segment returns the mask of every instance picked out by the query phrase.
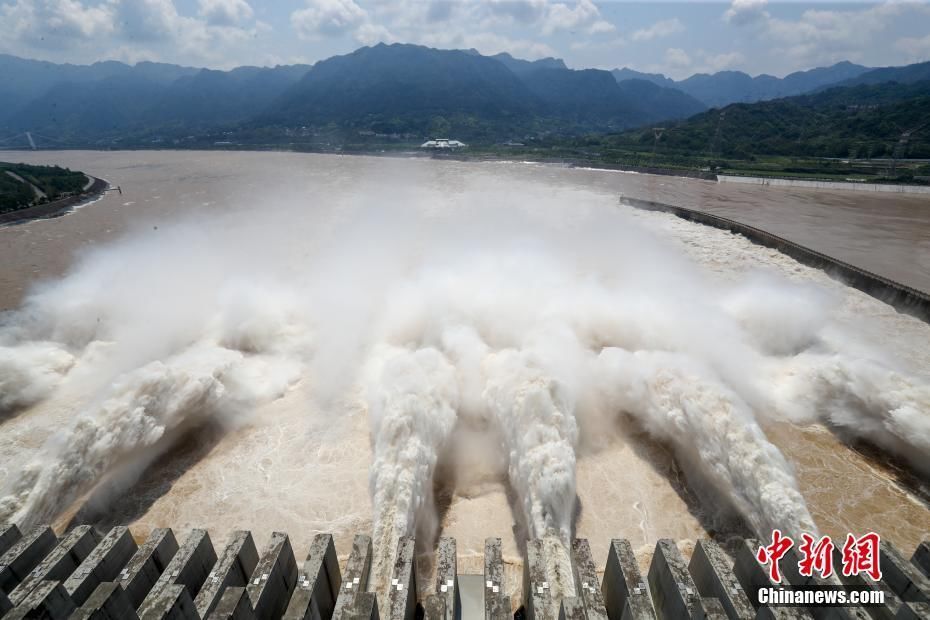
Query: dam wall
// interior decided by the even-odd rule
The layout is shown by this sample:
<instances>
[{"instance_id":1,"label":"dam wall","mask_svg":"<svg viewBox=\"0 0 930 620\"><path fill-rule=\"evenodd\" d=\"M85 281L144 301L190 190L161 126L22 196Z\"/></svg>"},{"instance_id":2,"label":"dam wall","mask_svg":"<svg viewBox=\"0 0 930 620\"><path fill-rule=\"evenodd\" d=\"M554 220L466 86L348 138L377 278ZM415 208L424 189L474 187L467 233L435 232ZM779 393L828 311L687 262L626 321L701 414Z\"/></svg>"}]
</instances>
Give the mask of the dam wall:
<instances>
[{"instance_id":1,"label":"dam wall","mask_svg":"<svg viewBox=\"0 0 930 620\"><path fill-rule=\"evenodd\" d=\"M541 541L526 541L522 592L515 601L502 593L500 539L486 540L483 576L458 574L455 539L441 538L435 550L435 582L418 591L413 537L400 538L389 593L373 593L367 585L373 550L369 536L357 535L345 564L340 567L331 534L318 534L308 549L294 549L286 532L275 532L258 552L249 532L237 531L217 547L206 530L195 529L178 538L170 528L156 530L139 546L126 527L116 527L104 534L84 524L58 536L46 525L24 533L12 525L0 528L0 619L44 618L50 620L380 620L380 612L395 620L642 620L686 618L743 619L768 618L930 618L930 572L927 568L925 541L909 558L884 541L880 548L882 581L860 576L827 580L800 576L789 555L780 564L787 581L778 588L842 587L884 592L884 603L865 607L769 607L757 604L757 588L772 586L767 568L755 559L760 542L747 539L730 543L726 551L713 540L699 540L688 562L675 542L666 538L657 542L648 572L642 575L629 540L611 540L606 567L595 567L587 539L575 539L571 546L571 566L576 595L559 599L551 585L545 548ZM472 602L465 612L463 598Z\"/></svg>"},{"instance_id":2,"label":"dam wall","mask_svg":"<svg viewBox=\"0 0 930 620\"><path fill-rule=\"evenodd\" d=\"M729 183L774 186L808 188L868 192L925 194L930 195L930 186L852 182L846 182L794 179L772 178L726 175L717 175L717 181L721 183Z\"/></svg>"},{"instance_id":3,"label":"dam wall","mask_svg":"<svg viewBox=\"0 0 930 620\"><path fill-rule=\"evenodd\" d=\"M634 198L622 197L621 202L638 209L670 213L686 220L724 230L744 236L755 244L775 249L805 265L825 271L829 275L893 307L900 312L914 316L926 322L930 322L930 296L925 292L912 288L754 227L726 218L698 210Z\"/></svg>"}]
</instances>

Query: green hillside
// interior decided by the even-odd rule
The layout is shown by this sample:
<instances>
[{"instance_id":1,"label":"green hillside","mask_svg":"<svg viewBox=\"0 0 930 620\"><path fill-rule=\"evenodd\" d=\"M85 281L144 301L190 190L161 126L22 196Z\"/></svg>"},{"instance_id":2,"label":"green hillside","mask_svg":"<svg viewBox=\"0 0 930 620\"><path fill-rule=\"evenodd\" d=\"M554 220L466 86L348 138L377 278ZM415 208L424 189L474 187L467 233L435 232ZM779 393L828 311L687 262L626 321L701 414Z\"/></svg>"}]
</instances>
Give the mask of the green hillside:
<instances>
[{"instance_id":1,"label":"green hillside","mask_svg":"<svg viewBox=\"0 0 930 620\"><path fill-rule=\"evenodd\" d=\"M38 166L0 162L0 214L26 207L51 201L81 191L87 181L86 177L83 173L56 166ZM44 196L38 194L34 188L38 189Z\"/></svg>"},{"instance_id":2,"label":"green hillside","mask_svg":"<svg viewBox=\"0 0 930 620\"><path fill-rule=\"evenodd\" d=\"M640 149L659 149L666 153L686 153L743 159L761 155L775 155L799 157L871 158L896 156L904 158L930 158L930 81L906 84L890 83L831 89L820 93L750 104L733 104L720 109L714 109L667 127L657 145L651 126L616 136L612 143ZM902 143L902 135L909 130L911 135Z\"/></svg>"}]
</instances>

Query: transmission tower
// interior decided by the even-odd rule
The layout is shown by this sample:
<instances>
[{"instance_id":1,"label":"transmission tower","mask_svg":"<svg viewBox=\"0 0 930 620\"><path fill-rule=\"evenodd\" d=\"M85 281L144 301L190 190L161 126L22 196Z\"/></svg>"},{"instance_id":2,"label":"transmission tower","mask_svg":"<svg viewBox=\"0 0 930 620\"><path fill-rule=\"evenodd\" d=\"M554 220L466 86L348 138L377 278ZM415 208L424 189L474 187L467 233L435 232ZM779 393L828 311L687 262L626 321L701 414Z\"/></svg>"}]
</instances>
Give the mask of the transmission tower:
<instances>
[{"instance_id":1,"label":"transmission tower","mask_svg":"<svg viewBox=\"0 0 930 620\"><path fill-rule=\"evenodd\" d=\"M657 147L659 141L666 129L667 128L661 127L653 127L652 130L654 134L654 140L653 155L657 154L656 153Z\"/></svg>"},{"instance_id":2,"label":"transmission tower","mask_svg":"<svg viewBox=\"0 0 930 620\"><path fill-rule=\"evenodd\" d=\"M719 142L719 138L721 133L722 125L725 119L726 111L724 110L719 113L717 125L715 131L708 148L709 154L712 157L716 151Z\"/></svg>"},{"instance_id":3,"label":"transmission tower","mask_svg":"<svg viewBox=\"0 0 930 620\"><path fill-rule=\"evenodd\" d=\"M897 162L906 152L908 143L913 134L919 131L929 123L927 121L916 127L902 132L897 143L893 149L890 176L895 178Z\"/></svg>"}]
</instances>

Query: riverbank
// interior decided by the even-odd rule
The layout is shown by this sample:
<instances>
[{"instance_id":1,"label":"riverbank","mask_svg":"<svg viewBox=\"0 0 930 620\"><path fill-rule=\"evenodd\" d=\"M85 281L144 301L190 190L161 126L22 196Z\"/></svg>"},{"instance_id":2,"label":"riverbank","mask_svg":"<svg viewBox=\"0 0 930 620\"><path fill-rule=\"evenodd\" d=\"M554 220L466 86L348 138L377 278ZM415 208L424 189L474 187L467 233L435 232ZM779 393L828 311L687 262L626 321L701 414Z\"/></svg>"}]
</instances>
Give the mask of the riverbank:
<instances>
[{"instance_id":1,"label":"riverbank","mask_svg":"<svg viewBox=\"0 0 930 620\"><path fill-rule=\"evenodd\" d=\"M98 197L109 187L109 183L105 180L87 175L92 181L87 189L79 194L42 204L15 210L4 214L0 214L0 226L13 224L40 219L58 217L69 212L76 206Z\"/></svg>"}]
</instances>

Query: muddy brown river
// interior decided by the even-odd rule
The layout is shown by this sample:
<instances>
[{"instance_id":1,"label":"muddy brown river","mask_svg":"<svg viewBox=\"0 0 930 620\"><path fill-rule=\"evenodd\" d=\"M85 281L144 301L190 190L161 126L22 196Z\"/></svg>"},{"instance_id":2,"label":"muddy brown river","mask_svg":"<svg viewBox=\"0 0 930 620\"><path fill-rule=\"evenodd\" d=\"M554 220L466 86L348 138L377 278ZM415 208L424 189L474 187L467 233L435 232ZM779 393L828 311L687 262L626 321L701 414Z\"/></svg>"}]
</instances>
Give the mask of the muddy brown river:
<instances>
[{"instance_id":1,"label":"muddy brown river","mask_svg":"<svg viewBox=\"0 0 930 620\"><path fill-rule=\"evenodd\" d=\"M373 437L370 389L280 343L305 342L309 350L331 339L369 351L359 330L342 326L385 322L398 326L384 342L405 347L419 324L397 319L395 308L424 307L411 315L440 312L409 289L434 291L489 339L522 330L521 322L554 296L584 299L597 309L601 293L573 288L591 274L610 282L612 264L635 281L658 261L667 273L694 273L703 284L670 299L676 313L692 303L696 314L718 294L764 273L828 304L813 352L825 355L821 378L807 386L800 366L777 370L797 350L778 350L757 367L800 380L770 394L721 359L717 318L695 324L687 352L709 361L741 397L778 453L771 465L795 481L815 526L834 537L875 529L908 552L930 533L928 478L906 462L920 453L930 460L930 434L899 448L894 437L881 449L843 432L842 408L872 416L912 411L930 417L930 327L780 254L739 237L656 213L629 212L617 202L621 195L697 208L750 224L912 287L930 291L930 197L719 184L696 180L513 162L482 163L281 153L157 151L117 152L0 152L0 160L64 165L103 178L121 189L62 217L0 228L0 309L14 311L33 298L15 325L41 324L56 305L56 319L38 336L7 335L11 348L27 341L38 359L46 340L66 349L65 370L34 370L38 383L67 372L56 386L0 420L0 481L8 492L29 460L40 482L50 459L47 441L102 401L110 426L192 386L151 363L175 363L177 352L219 342L229 349L223 326L237 324L236 348L257 364L243 370L214 350L196 362L236 368L235 382L267 386L247 392L255 407L228 420L194 417L172 429L167 443L144 443L145 459L135 460L137 434L97 424L89 455L60 457L70 465L85 459L100 479L75 478L83 491L65 506L42 508L62 527L77 521L106 525L130 521L139 537L154 527L207 527L217 545L234 529L252 529L260 546L273 530L289 531L299 556L317 531L333 532L340 554L348 550L353 532L370 531L382 508L372 505L369 470L379 443ZM645 565L657 538L676 538L686 553L700 536L748 533L744 522L730 528L709 514L707 497L686 478L675 438L652 432L652 419L600 418L609 406L585 401L594 384L579 378L580 430L577 443L575 535L590 539L596 562L603 564L610 538L629 537ZM461 571L480 572L484 538L503 537L512 591L519 589L519 539L525 532L507 475L507 451L481 434L488 421L478 415L471 430L456 427L457 449L444 448L438 465L458 472L442 484L443 506L433 530L458 539ZM565 280L542 280L509 300L509 285L479 284L513 268L507 253L482 272L483 249L523 235L513 218L484 213L497 200L530 221L536 219L572 238L554 254L577 262ZM420 275L385 298L386 318L354 320L354 308L365 304L351 267L370 255L375 263L395 261ZM636 253L610 246L611 228L586 221L617 209L623 211L619 226L639 230L651 241ZM317 309L310 299L321 290L336 290L346 301L304 334L301 316ZM420 245L447 214L465 214L458 231L435 245ZM568 312L572 328L602 312L568 310L557 304L542 313L548 320ZM363 242L341 248L337 234L348 221L349 230L370 229ZM661 330L644 321L623 338L665 340ZM487 296L501 322L492 326L470 304ZM865 393L885 385L896 389L877 410ZM528 282L560 264L546 256L525 274ZM393 266L365 265L375 282L394 278ZM733 336L751 365L763 347ZM132 450L107 454L100 444L117 445L132 435ZM339 276L321 284L307 275L325 267ZM795 306L776 285L777 307L790 314ZM865 357L900 375L854 366ZM621 325L604 328L591 338L620 338ZM487 229L472 228L467 214L480 209ZM702 392L679 397L683 411L707 395ZM370 368L358 360L335 360L332 368ZM321 262L313 248L332 246L333 263ZM159 378L117 379L139 367ZM668 343L631 346L630 350L678 350ZM749 330L764 311L739 296L758 313L738 324ZM398 235L408 242L381 249L379 239ZM642 314L654 317L666 311L646 301ZM464 268L436 277L448 260ZM399 209L400 219L379 209L382 201ZM776 414L781 397L800 404ZM854 395L836 391L862 381ZM838 408L827 425L827 403ZM460 240L470 240L458 264ZM536 260L534 240L523 249Z\"/></svg>"}]
</instances>

